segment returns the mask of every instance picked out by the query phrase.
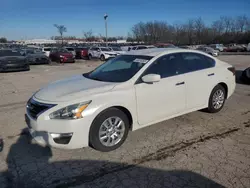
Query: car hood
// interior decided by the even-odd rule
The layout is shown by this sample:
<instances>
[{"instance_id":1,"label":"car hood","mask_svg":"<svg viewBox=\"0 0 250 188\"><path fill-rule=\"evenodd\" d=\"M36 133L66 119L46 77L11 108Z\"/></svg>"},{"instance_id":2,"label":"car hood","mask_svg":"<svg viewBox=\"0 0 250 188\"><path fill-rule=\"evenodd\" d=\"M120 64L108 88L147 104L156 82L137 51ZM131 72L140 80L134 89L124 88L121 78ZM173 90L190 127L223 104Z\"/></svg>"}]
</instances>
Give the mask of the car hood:
<instances>
[{"instance_id":1,"label":"car hood","mask_svg":"<svg viewBox=\"0 0 250 188\"><path fill-rule=\"evenodd\" d=\"M125 54L127 52L125 51L114 51L115 53L120 54Z\"/></svg>"},{"instance_id":2,"label":"car hood","mask_svg":"<svg viewBox=\"0 0 250 188\"><path fill-rule=\"evenodd\" d=\"M77 99L82 97L99 93L103 93L108 91L112 89L115 85L115 83L97 81L86 78L82 75L78 75L67 79L57 81L50 84L38 91L34 96L36 98L43 101L49 101L53 102L66 101Z\"/></svg>"},{"instance_id":3,"label":"car hood","mask_svg":"<svg viewBox=\"0 0 250 188\"><path fill-rule=\"evenodd\" d=\"M5 63L20 63L25 62L24 59L25 61L25 57L21 56L3 56L5 57L0 57L0 61L4 62Z\"/></svg>"}]
</instances>

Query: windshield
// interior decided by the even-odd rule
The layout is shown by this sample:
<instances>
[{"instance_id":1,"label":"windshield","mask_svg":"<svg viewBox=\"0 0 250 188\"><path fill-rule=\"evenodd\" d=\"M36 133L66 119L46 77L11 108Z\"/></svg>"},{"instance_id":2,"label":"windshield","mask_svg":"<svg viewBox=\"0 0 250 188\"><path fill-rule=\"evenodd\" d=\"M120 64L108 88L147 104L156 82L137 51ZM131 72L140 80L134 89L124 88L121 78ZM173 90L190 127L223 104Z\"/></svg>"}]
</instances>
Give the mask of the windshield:
<instances>
[{"instance_id":1,"label":"windshield","mask_svg":"<svg viewBox=\"0 0 250 188\"><path fill-rule=\"evenodd\" d=\"M111 59L105 63L98 67L93 71L84 75L86 77L91 79L96 80L107 82L124 82L128 80L134 76L152 57L148 56L136 55L122 55L112 59Z\"/></svg>"},{"instance_id":2,"label":"windshield","mask_svg":"<svg viewBox=\"0 0 250 188\"><path fill-rule=\"evenodd\" d=\"M0 57L7 56L22 56L20 52L8 50L0 50Z\"/></svg>"},{"instance_id":3,"label":"windshield","mask_svg":"<svg viewBox=\"0 0 250 188\"><path fill-rule=\"evenodd\" d=\"M100 48L102 52L103 51L111 51L111 49L107 48Z\"/></svg>"},{"instance_id":4,"label":"windshield","mask_svg":"<svg viewBox=\"0 0 250 188\"><path fill-rule=\"evenodd\" d=\"M68 53L69 51L67 49L61 48L62 49L58 49L58 52L64 53Z\"/></svg>"},{"instance_id":5,"label":"windshield","mask_svg":"<svg viewBox=\"0 0 250 188\"><path fill-rule=\"evenodd\" d=\"M72 48L65 48L69 51L74 51L74 49Z\"/></svg>"},{"instance_id":6,"label":"windshield","mask_svg":"<svg viewBox=\"0 0 250 188\"><path fill-rule=\"evenodd\" d=\"M121 51L123 50L119 47L112 47L113 51Z\"/></svg>"}]
</instances>

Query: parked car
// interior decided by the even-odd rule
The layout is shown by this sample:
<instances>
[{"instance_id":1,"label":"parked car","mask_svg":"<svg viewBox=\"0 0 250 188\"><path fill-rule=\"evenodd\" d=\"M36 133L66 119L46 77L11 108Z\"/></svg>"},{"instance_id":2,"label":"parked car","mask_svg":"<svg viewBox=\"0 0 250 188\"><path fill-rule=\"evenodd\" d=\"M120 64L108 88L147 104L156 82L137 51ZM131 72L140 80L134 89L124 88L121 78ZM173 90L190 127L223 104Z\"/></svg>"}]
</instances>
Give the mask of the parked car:
<instances>
[{"instance_id":1,"label":"parked car","mask_svg":"<svg viewBox=\"0 0 250 188\"><path fill-rule=\"evenodd\" d=\"M224 51L229 52L244 52L246 50L243 46L235 44L231 44L227 45L225 49L224 50Z\"/></svg>"},{"instance_id":2,"label":"parked car","mask_svg":"<svg viewBox=\"0 0 250 188\"><path fill-rule=\"evenodd\" d=\"M191 47L189 46L179 46L179 48L186 49L191 49Z\"/></svg>"},{"instance_id":3,"label":"parked car","mask_svg":"<svg viewBox=\"0 0 250 188\"><path fill-rule=\"evenodd\" d=\"M220 52L224 51L225 48L223 44L211 44L208 46L214 49L214 50L218 50Z\"/></svg>"},{"instance_id":4,"label":"parked car","mask_svg":"<svg viewBox=\"0 0 250 188\"><path fill-rule=\"evenodd\" d=\"M240 79L243 83L250 84L250 67L249 67L245 69L242 73L240 77Z\"/></svg>"},{"instance_id":5,"label":"parked car","mask_svg":"<svg viewBox=\"0 0 250 188\"><path fill-rule=\"evenodd\" d=\"M89 48L87 47L77 47L76 49L75 47L76 57L76 58L83 59L88 59L88 52Z\"/></svg>"},{"instance_id":6,"label":"parked car","mask_svg":"<svg viewBox=\"0 0 250 188\"><path fill-rule=\"evenodd\" d=\"M250 42L247 47L247 51L250 51Z\"/></svg>"},{"instance_id":7,"label":"parked car","mask_svg":"<svg viewBox=\"0 0 250 188\"><path fill-rule=\"evenodd\" d=\"M74 59L76 55L75 49L72 47L65 47L65 49L67 49L71 54L72 52Z\"/></svg>"},{"instance_id":8,"label":"parked car","mask_svg":"<svg viewBox=\"0 0 250 188\"><path fill-rule=\"evenodd\" d=\"M51 48L52 49L54 48L49 47L45 47L43 48L42 49L42 50L45 54L48 58L50 55Z\"/></svg>"},{"instance_id":9,"label":"parked car","mask_svg":"<svg viewBox=\"0 0 250 188\"><path fill-rule=\"evenodd\" d=\"M214 48L204 46L202 47L197 48L197 50L202 51L216 57L220 54L219 53L218 51L213 49Z\"/></svg>"},{"instance_id":10,"label":"parked car","mask_svg":"<svg viewBox=\"0 0 250 188\"><path fill-rule=\"evenodd\" d=\"M177 48L175 45L167 43L158 43L154 45L155 47L160 48Z\"/></svg>"},{"instance_id":11,"label":"parked car","mask_svg":"<svg viewBox=\"0 0 250 188\"><path fill-rule=\"evenodd\" d=\"M0 72L4 72L19 71L26 71L30 70L30 67L25 57L20 54L22 53L15 51L10 50L12 49L0 50Z\"/></svg>"},{"instance_id":12,"label":"parked car","mask_svg":"<svg viewBox=\"0 0 250 188\"><path fill-rule=\"evenodd\" d=\"M50 54L49 58L50 56L51 61L54 61L60 63L73 63L75 62L75 58L74 58L73 54L64 48L55 48L51 50Z\"/></svg>"},{"instance_id":13,"label":"parked car","mask_svg":"<svg viewBox=\"0 0 250 188\"><path fill-rule=\"evenodd\" d=\"M156 48L156 47L152 45L147 45L149 46L145 45L136 45L138 46L134 46L128 51L133 50L140 50L145 49Z\"/></svg>"},{"instance_id":14,"label":"parked car","mask_svg":"<svg viewBox=\"0 0 250 188\"><path fill-rule=\"evenodd\" d=\"M144 127L150 125L194 111L206 108L209 112L214 113L218 112L222 109L225 102L233 93L235 89L235 70L232 66L205 53L195 50L177 49L164 49L156 48L154 49L132 51L109 60L89 73L81 74L52 83L44 87L33 95L29 100L27 104L27 108L26 121L32 136L38 143L60 148L69 149L86 147L90 145L96 149L102 151L110 151L115 149L122 145L128 134L129 130L136 130Z\"/></svg>"},{"instance_id":15,"label":"parked car","mask_svg":"<svg viewBox=\"0 0 250 188\"><path fill-rule=\"evenodd\" d=\"M26 59L30 65L45 64L50 64L50 60L49 57L48 57L41 51L33 50L32 52L31 49L27 55L26 54Z\"/></svg>"},{"instance_id":16,"label":"parked car","mask_svg":"<svg viewBox=\"0 0 250 188\"><path fill-rule=\"evenodd\" d=\"M125 51L124 51L119 47L110 47L108 48L112 50L111 51L115 52L117 55L124 54L127 52Z\"/></svg>"},{"instance_id":17,"label":"parked car","mask_svg":"<svg viewBox=\"0 0 250 188\"><path fill-rule=\"evenodd\" d=\"M113 58L117 56L117 53L116 53L112 51L111 50L110 48L106 47L91 47L88 52L89 59L95 58L99 58L102 61L109 60L107 59Z\"/></svg>"}]
</instances>

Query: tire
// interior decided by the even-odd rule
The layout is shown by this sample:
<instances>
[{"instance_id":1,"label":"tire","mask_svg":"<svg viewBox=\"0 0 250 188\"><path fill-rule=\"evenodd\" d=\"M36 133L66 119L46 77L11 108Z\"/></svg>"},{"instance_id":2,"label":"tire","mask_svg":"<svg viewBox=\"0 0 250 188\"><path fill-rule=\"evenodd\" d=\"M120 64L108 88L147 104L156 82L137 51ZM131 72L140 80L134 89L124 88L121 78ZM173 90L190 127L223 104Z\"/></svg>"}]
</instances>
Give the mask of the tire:
<instances>
[{"instance_id":1,"label":"tire","mask_svg":"<svg viewBox=\"0 0 250 188\"><path fill-rule=\"evenodd\" d=\"M89 60L93 59L92 58L92 55L90 53L88 56Z\"/></svg>"},{"instance_id":2,"label":"tire","mask_svg":"<svg viewBox=\"0 0 250 188\"><path fill-rule=\"evenodd\" d=\"M223 107L226 99L226 93L225 89L222 85L218 84L219 85L215 86L211 93L209 98L209 102L208 106L207 111L211 113L216 113L220 111ZM221 93L221 97L224 97L220 99L217 98L220 101L217 101L221 104L215 104L216 101L213 100L216 100L216 96L216 95L220 95L220 91Z\"/></svg>"},{"instance_id":3,"label":"tire","mask_svg":"<svg viewBox=\"0 0 250 188\"><path fill-rule=\"evenodd\" d=\"M100 58L101 61L105 61L105 56L103 55L101 55Z\"/></svg>"},{"instance_id":4,"label":"tire","mask_svg":"<svg viewBox=\"0 0 250 188\"><path fill-rule=\"evenodd\" d=\"M122 145L126 139L128 134L129 128L129 122L128 118L125 113L120 110L116 108L110 108L100 113L95 119L92 124L90 129L89 136L90 146L91 146L95 149L104 152L108 152L116 149ZM117 137L118 140L115 141L118 142L113 144L109 146L105 145L108 144L108 138L111 141L116 139L110 139L113 137L107 134L113 134L111 133L113 132L108 133L108 131L106 128L108 125L108 128L112 129L109 123L107 123L110 118L113 123L116 119L115 118L119 119L123 122L120 126L121 129L123 126L123 130L120 132L123 132L120 138ZM106 137L105 139L101 139L99 134L101 130L106 133L102 134L101 134L103 138ZM106 122L106 126L103 126L104 122ZM115 133L113 133L117 135L116 131Z\"/></svg>"}]
</instances>

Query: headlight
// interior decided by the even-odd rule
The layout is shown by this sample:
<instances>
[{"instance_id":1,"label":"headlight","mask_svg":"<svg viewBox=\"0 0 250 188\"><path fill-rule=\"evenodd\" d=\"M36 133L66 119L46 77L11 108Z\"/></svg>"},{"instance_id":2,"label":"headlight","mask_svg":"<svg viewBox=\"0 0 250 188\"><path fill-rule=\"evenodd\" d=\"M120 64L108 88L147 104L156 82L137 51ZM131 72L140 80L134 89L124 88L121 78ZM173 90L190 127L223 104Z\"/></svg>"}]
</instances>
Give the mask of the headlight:
<instances>
[{"instance_id":1,"label":"headlight","mask_svg":"<svg viewBox=\"0 0 250 188\"><path fill-rule=\"evenodd\" d=\"M62 55L60 55L60 58L64 58L64 56Z\"/></svg>"},{"instance_id":2,"label":"headlight","mask_svg":"<svg viewBox=\"0 0 250 188\"><path fill-rule=\"evenodd\" d=\"M66 120L74 119L78 119L83 118L83 112L88 106L91 102L92 101L88 101L88 102L74 104L60 109L54 112L49 115L50 119L68 119Z\"/></svg>"}]
</instances>

